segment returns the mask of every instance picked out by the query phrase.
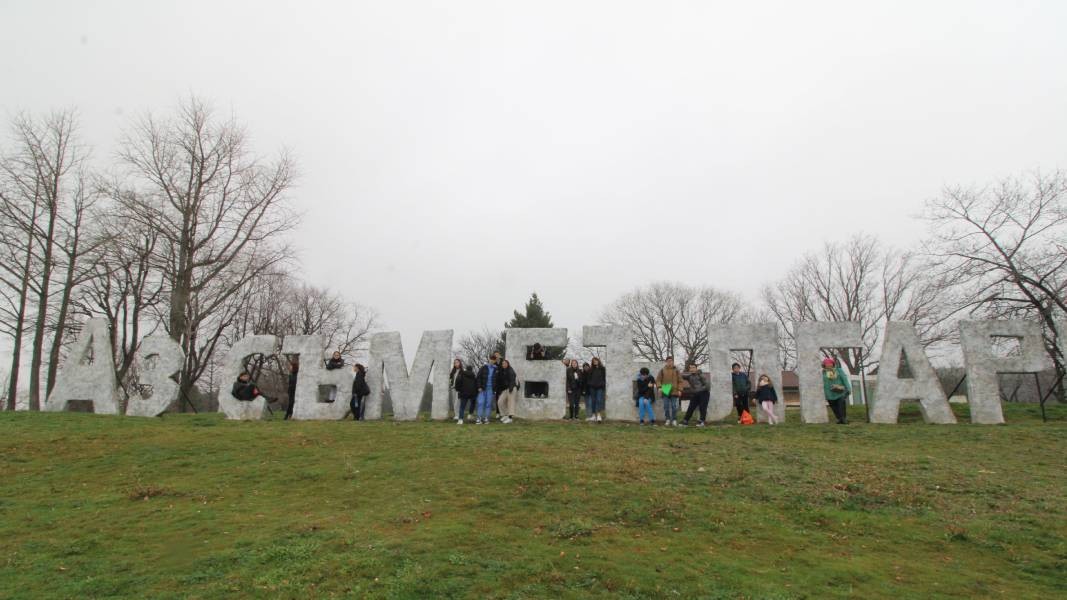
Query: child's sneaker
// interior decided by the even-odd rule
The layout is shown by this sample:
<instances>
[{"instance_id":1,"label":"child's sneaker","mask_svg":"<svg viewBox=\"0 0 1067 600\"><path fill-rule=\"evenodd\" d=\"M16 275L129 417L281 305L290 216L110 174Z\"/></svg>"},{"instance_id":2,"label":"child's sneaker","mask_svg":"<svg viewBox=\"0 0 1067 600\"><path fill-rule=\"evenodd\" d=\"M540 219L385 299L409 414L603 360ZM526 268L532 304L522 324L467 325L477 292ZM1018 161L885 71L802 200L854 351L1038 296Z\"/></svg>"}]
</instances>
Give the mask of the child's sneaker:
<instances>
[{"instance_id":1,"label":"child's sneaker","mask_svg":"<svg viewBox=\"0 0 1067 600\"><path fill-rule=\"evenodd\" d=\"M460 425L464 424L463 423L463 420L461 419L457 419L456 423Z\"/></svg>"},{"instance_id":2,"label":"child's sneaker","mask_svg":"<svg viewBox=\"0 0 1067 600\"><path fill-rule=\"evenodd\" d=\"M696 426L697 427L701 428L705 427L705 422L703 421L699 421Z\"/></svg>"}]
</instances>

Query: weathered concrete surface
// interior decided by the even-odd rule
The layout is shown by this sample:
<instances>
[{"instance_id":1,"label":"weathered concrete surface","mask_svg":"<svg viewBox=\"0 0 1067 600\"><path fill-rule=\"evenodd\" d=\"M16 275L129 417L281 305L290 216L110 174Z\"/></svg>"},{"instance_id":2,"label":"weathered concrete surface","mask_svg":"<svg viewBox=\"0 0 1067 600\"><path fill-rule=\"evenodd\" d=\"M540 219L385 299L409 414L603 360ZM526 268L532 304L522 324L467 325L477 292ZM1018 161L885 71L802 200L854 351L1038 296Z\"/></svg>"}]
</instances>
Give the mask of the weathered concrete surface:
<instances>
[{"instance_id":1,"label":"weathered concrete surface","mask_svg":"<svg viewBox=\"0 0 1067 600\"><path fill-rule=\"evenodd\" d=\"M799 322L794 324L797 348L797 369L799 384L802 423L828 423L828 409L823 391L821 362L822 358L821 352L822 348L857 348L863 346L861 325L857 322Z\"/></svg>"},{"instance_id":2,"label":"weathered concrete surface","mask_svg":"<svg viewBox=\"0 0 1067 600\"><path fill-rule=\"evenodd\" d=\"M612 420L636 420L637 412L632 400L632 382L639 368L633 365L632 342L631 331L627 325L598 325L582 327L582 346L589 348L603 347L604 349L599 355L606 371L605 399L605 418Z\"/></svg>"},{"instance_id":3,"label":"weathered concrete surface","mask_svg":"<svg viewBox=\"0 0 1067 600\"><path fill-rule=\"evenodd\" d=\"M325 369L323 351L325 341L322 335L288 335L283 340L283 354L300 354L300 367L297 379L294 408L292 418L298 420L342 420L350 410L350 400L353 382L353 374L350 368L343 368L332 370ZM319 386L336 386L335 402L320 401Z\"/></svg>"},{"instance_id":4,"label":"weathered concrete surface","mask_svg":"<svg viewBox=\"0 0 1067 600\"><path fill-rule=\"evenodd\" d=\"M965 361L968 402L972 422L980 424L1004 424L997 373L1029 373L1042 371L1051 365L1044 348L1040 328L1037 322L1017 320L999 321L960 321L961 346ZM993 336L1019 338L1020 352L1018 356L997 358L991 349Z\"/></svg>"},{"instance_id":5,"label":"weathered concrete surface","mask_svg":"<svg viewBox=\"0 0 1067 600\"><path fill-rule=\"evenodd\" d=\"M709 420L721 420L733 415L732 377L730 367L733 362L730 358L731 351L752 351L752 373L750 377L752 390L756 389L759 376L764 373L769 376L779 399L775 406L775 411L781 423L785 418L785 402L780 380L782 371L779 349L778 328L774 323L756 324L708 324L709 382L711 397L708 413ZM768 418L761 406L756 405L756 417L761 422L767 422Z\"/></svg>"},{"instance_id":6,"label":"weathered concrete surface","mask_svg":"<svg viewBox=\"0 0 1067 600\"><path fill-rule=\"evenodd\" d=\"M567 328L507 328L505 332L506 345L505 356L516 373L520 384L520 393L516 402L515 417L527 419L562 419L566 412L566 368L560 360L553 359L537 360L526 360L527 348L539 343L544 347L566 347L568 342ZM547 398L526 398L526 384L531 382L545 382L549 385Z\"/></svg>"},{"instance_id":7,"label":"weathered concrete surface","mask_svg":"<svg viewBox=\"0 0 1067 600\"><path fill-rule=\"evenodd\" d=\"M143 339L136 353L137 372L140 384L150 386L151 394L146 398L135 394L129 398L126 414L130 416L155 417L162 414L178 400L179 386L171 377L182 368L186 357L179 344L166 335L153 335Z\"/></svg>"},{"instance_id":8,"label":"weathered concrete surface","mask_svg":"<svg viewBox=\"0 0 1067 600\"><path fill-rule=\"evenodd\" d=\"M222 380L218 395L219 411L225 414L227 419L236 420L260 420L265 418L268 413L267 401L261 396L249 401L235 399L230 392L233 383L244 370L246 358L255 354L272 355L277 351L277 336L269 335L253 335L241 339L232 346L224 361L222 371Z\"/></svg>"},{"instance_id":9,"label":"weathered concrete surface","mask_svg":"<svg viewBox=\"0 0 1067 600\"><path fill-rule=\"evenodd\" d=\"M889 322L886 326L875 393L870 405L870 422L896 424L899 415L900 401L918 399L924 422L939 424L956 424L956 420L937 376L920 342L913 323L908 322ZM912 379L899 379L897 375L902 356L906 356Z\"/></svg>"},{"instance_id":10,"label":"weathered concrete surface","mask_svg":"<svg viewBox=\"0 0 1067 600\"><path fill-rule=\"evenodd\" d=\"M94 413L101 414L121 414L121 399L116 385L114 360L111 351L108 321L104 319L91 319L86 323L57 376L54 388L43 404L43 411L67 411L70 401L92 401Z\"/></svg>"},{"instance_id":11,"label":"weathered concrete surface","mask_svg":"<svg viewBox=\"0 0 1067 600\"><path fill-rule=\"evenodd\" d=\"M395 420L416 420L426 382L432 377L433 392L430 415L434 419L447 419L449 392L448 377L452 361L452 330L424 331L410 372L408 370L399 332L386 332L372 335L370 345L367 384L371 391L365 412L365 419L381 419L382 390L387 377Z\"/></svg>"}]
</instances>

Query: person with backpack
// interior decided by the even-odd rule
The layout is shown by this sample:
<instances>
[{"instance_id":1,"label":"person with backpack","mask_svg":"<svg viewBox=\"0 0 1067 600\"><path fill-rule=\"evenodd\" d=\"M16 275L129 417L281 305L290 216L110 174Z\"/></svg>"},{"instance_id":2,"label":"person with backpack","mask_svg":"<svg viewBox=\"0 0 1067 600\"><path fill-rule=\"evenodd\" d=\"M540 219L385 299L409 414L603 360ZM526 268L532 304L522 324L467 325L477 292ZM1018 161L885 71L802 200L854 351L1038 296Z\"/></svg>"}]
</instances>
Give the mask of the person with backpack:
<instances>
[{"instance_id":1,"label":"person with backpack","mask_svg":"<svg viewBox=\"0 0 1067 600\"><path fill-rule=\"evenodd\" d=\"M732 391L734 404L738 417L738 423L742 422L743 413L749 410L749 395L751 388L749 378L747 373L742 372L740 364L735 362L731 365L732 379Z\"/></svg>"},{"instance_id":2,"label":"person with backpack","mask_svg":"<svg viewBox=\"0 0 1067 600\"><path fill-rule=\"evenodd\" d=\"M363 420L365 409L365 400L370 394L370 389L366 381L366 369L361 363L355 363L353 366L354 377L350 405L354 421Z\"/></svg>"},{"instance_id":3,"label":"person with backpack","mask_svg":"<svg viewBox=\"0 0 1067 600\"><path fill-rule=\"evenodd\" d=\"M696 363L689 362L683 377L687 384L686 392L690 398L683 425L687 427L695 410L699 407L699 420L696 427L705 427L705 423L710 396L708 382Z\"/></svg>"},{"instance_id":4,"label":"person with backpack","mask_svg":"<svg viewBox=\"0 0 1067 600\"><path fill-rule=\"evenodd\" d=\"M468 410L474 411L475 406L475 402L478 395L478 379L473 371L473 367L468 365L461 371L459 371L455 378L454 389L456 390L459 402L457 409L457 424L463 425L463 420Z\"/></svg>"},{"instance_id":5,"label":"person with backpack","mask_svg":"<svg viewBox=\"0 0 1067 600\"><path fill-rule=\"evenodd\" d=\"M589 390L590 398L590 402L592 409L592 422L603 423L603 414L605 407L606 369L598 357L592 357L590 368L587 378L587 386Z\"/></svg>"},{"instance_id":6,"label":"person with backpack","mask_svg":"<svg viewBox=\"0 0 1067 600\"><path fill-rule=\"evenodd\" d=\"M846 402L851 393L851 387L848 376L833 358L826 357L822 362L823 371L822 375L825 399L830 406L839 424L848 424L847 417L847 406Z\"/></svg>"},{"instance_id":7,"label":"person with backpack","mask_svg":"<svg viewBox=\"0 0 1067 600\"><path fill-rule=\"evenodd\" d=\"M502 359L496 378L496 383L495 390L497 394L501 417L500 416L501 423L507 424L512 422L516 398L518 397L519 389L519 384L515 370L510 366L510 362L506 359Z\"/></svg>"},{"instance_id":8,"label":"person with backpack","mask_svg":"<svg viewBox=\"0 0 1067 600\"><path fill-rule=\"evenodd\" d=\"M489 424L494 402L499 368L497 364L498 353L493 353L489 358L488 362L481 367L477 375L477 385L478 391L476 413L476 425Z\"/></svg>"},{"instance_id":9,"label":"person with backpack","mask_svg":"<svg viewBox=\"0 0 1067 600\"><path fill-rule=\"evenodd\" d=\"M570 359L566 371L566 378L567 408L565 419L570 420L574 420L578 419L580 408L582 385L582 371L576 359Z\"/></svg>"},{"instance_id":10,"label":"person with backpack","mask_svg":"<svg viewBox=\"0 0 1067 600\"><path fill-rule=\"evenodd\" d=\"M650 426L655 426L655 421L654 412L652 408L655 398L655 390L656 384L655 379L651 377L650 370L646 367L642 367L635 379L636 386L635 393L635 399L638 409L640 426L645 424L645 415L647 414Z\"/></svg>"},{"instance_id":11,"label":"person with backpack","mask_svg":"<svg viewBox=\"0 0 1067 600\"><path fill-rule=\"evenodd\" d=\"M252 380L249 372L243 371L233 385L231 391L232 396L238 400L245 401L250 401L262 395L256 384L256 382Z\"/></svg>"},{"instance_id":12,"label":"person with backpack","mask_svg":"<svg viewBox=\"0 0 1067 600\"><path fill-rule=\"evenodd\" d=\"M673 356L667 356L664 366L657 375L656 383L660 390L664 401L665 425L670 426L678 426L677 417L682 389L683 380L675 365Z\"/></svg>"},{"instance_id":13,"label":"person with backpack","mask_svg":"<svg viewBox=\"0 0 1067 600\"><path fill-rule=\"evenodd\" d=\"M768 375L761 374L758 379L756 392L755 393L756 400L760 405L767 416L769 425L774 425L778 423L778 418L775 409L775 404L778 400L776 391Z\"/></svg>"}]
</instances>

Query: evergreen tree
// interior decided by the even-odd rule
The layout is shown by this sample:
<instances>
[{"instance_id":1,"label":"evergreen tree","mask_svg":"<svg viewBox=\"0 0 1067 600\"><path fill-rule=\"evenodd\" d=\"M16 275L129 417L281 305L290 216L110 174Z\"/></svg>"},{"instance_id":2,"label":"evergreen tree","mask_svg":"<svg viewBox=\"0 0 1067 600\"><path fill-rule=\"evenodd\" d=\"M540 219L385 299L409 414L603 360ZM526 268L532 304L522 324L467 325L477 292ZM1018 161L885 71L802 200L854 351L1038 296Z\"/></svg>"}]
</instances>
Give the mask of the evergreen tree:
<instances>
[{"instance_id":1,"label":"evergreen tree","mask_svg":"<svg viewBox=\"0 0 1067 600\"><path fill-rule=\"evenodd\" d=\"M513 311L513 317L509 322L505 324L505 328L552 328L553 326L550 314L544 310L543 305L536 292L532 294L525 306L525 312Z\"/></svg>"},{"instance_id":2,"label":"evergreen tree","mask_svg":"<svg viewBox=\"0 0 1067 600\"><path fill-rule=\"evenodd\" d=\"M513 310L513 318L505 324L505 328L554 328L550 313L546 312L538 295L534 291L526 304L523 313ZM546 348L546 359L561 359L565 356L566 348Z\"/></svg>"}]
</instances>

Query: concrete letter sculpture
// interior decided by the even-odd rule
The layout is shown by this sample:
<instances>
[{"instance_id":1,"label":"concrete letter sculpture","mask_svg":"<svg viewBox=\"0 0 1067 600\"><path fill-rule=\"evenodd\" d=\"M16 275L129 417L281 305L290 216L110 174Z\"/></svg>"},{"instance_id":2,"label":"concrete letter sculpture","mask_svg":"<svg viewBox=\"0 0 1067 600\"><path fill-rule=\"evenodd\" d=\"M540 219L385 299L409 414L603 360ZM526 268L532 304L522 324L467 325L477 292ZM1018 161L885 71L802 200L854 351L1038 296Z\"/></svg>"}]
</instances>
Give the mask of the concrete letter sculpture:
<instances>
[{"instance_id":1,"label":"concrete letter sculpture","mask_svg":"<svg viewBox=\"0 0 1067 600\"><path fill-rule=\"evenodd\" d=\"M232 346L224 361L222 371L223 377L218 394L219 411L224 413L229 420L259 420L265 418L268 412L266 399L261 396L249 401L239 400L233 397L230 391L233 383L244 369L247 357L257 354L270 355L275 353L277 346L277 337L272 335L253 335L241 339Z\"/></svg>"},{"instance_id":2,"label":"concrete letter sculpture","mask_svg":"<svg viewBox=\"0 0 1067 600\"><path fill-rule=\"evenodd\" d=\"M566 328L508 328L505 333L506 343L505 356L516 373L520 384L520 392L516 407L516 416L520 418L537 419L561 419L566 411L565 368L560 360L527 360L527 349L537 343L546 348L555 347L566 347L568 341ZM546 382L548 386L547 398L526 398L525 385L530 382Z\"/></svg>"},{"instance_id":3,"label":"concrete letter sculpture","mask_svg":"<svg viewBox=\"0 0 1067 600\"><path fill-rule=\"evenodd\" d=\"M394 420L416 420L426 384L430 379L432 370L432 390L431 417L435 419L447 419L449 394L448 378L452 361L452 330L424 331L410 373L408 370L399 332L388 332L375 334L371 337L367 381L371 393L367 400L365 419L381 419L381 391L384 383L383 374L388 378Z\"/></svg>"},{"instance_id":4,"label":"concrete letter sculpture","mask_svg":"<svg viewBox=\"0 0 1067 600\"><path fill-rule=\"evenodd\" d=\"M913 324L909 322L889 322L886 326L878 376L874 397L871 402L870 421L874 423L897 423L901 399L917 399L920 403L920 410L925 422L939 424L955 424L956 420L937 376L919 340ZM898 370L902 357L906 357L912 375L910 379L897 378Z\"/></svg>"},{"instance_id":5,"label":"concrete letter sculpture","mask_svg":"<svg viewBox=\"0 0 1067 600\"><path fill-rule=\"evenodd\" d=\"M753 352L753 371L751 375L751 389L755 391L759 375L766 374L771 378L779 400L775 405L776 414L781 423L785 421L785 403L781 383L782 372L778 341L778 329L776 323L760 324L712 324L708 326L709 380L711 396L708 420L721 420L732 414L732 382L730 352L737 350ZM756 409L758 421L767 422L767 417L758 405Z\"/></svg>"},{"instance_id":6,"label":"concrete letter sculpture","mask_svg":"<svg viewBox=\"0 0 1067 600\"><path fill-rule=\"evenodd\" d=\"M300 354L300 369L298 375L294 401L293 420L342 420L350 410L350 400L353 382L353 372L348 368L329 370L325 369L323 358L324 339L322 335L289 335L283 341L283 354ZM324 385L335 386L336 390L334 402L320 401L319 388Z\"/></svg>"},{"instance_id":7,"label":"concrete letter sculpture","mask_svg":"<svg viewBox=\"0 0 1067 600\"><path fill-rule=\"evenodd\" d=\"M803 423L829 423L826 400L824 396L820 363L822 359L821 350L825 348L857 348L863 346L861 327L858 322L797 322L795 326L799 385L801 408L801 418Z\"/></svg>"},{"instance_id":8,"label":"concrete letter sculpture","mask_svg":"<svg viewBox=\"0 0 1067 600\"><path fill-rule=\"evenodd\" d=\"M627 325L611 325L583 326L582 343L584 347L604 347L605 351L601 355L606 368L607 380L605 394L605 417L611 420L625 420L636 421L638 412L633 399L634 388L633 381L642 367L648 367L653 378L663 366L662 362L651 362L636 360L633 355L633 344L631 330ZM653 406L655 417L660 423L663 419L663 402L657 401Z\"/></svg>"},{"instance_id":9,"label":"concrete letter sculpture","mask_svg":"<svg viewBox=\"0 0 1067 600\"><path fill-rule=\"evenodd\" d=\"M143 339L136 353L136 362L138 366L138 376L140 384L151 386L151 396L144 398L136 393L129 398L126 414L130 416L153 417L161 415L178 399L179 386L171 376L182 369L186 357L180 345L169 337L164 335L153 335Z\"/></svg>"},{"instance_id":10,"label":"concrete letter sculpture","mask_svg":"<svg viewBox=\"0 0 1067 600\"><path fill-rule=\"evenodd\" d=\"M67 410L71 401L92 401L94 414L121 414L121 402L116 384L114 362L111 350L108 323L106 319L91 319L84 325L78 338L74 343L69 355L57 377L53 390L44 403L43 410L59 412Z\"/></svg>"},{"instance_id":11,"label":"concrete letter sculpture","mask_svg":"<svg viewBox=\"0 0 1067 600\"><path fill-rule=\"evenodd\" d=\"M1036 322L1016 320L1003 321L960 321L961 345L965 361L968 398L972 423L999 424L1004 423L997 373L1029 373L1041 371L1049 367L1048 357L1044 349L1040 327ZM1019 339L1020 352L1018 356L1006 357L995 357L992 351L992 337L1013 337Z\"/></svg>"}]
</instances>

